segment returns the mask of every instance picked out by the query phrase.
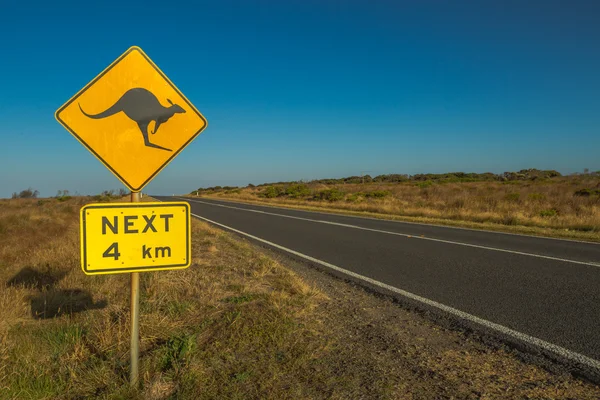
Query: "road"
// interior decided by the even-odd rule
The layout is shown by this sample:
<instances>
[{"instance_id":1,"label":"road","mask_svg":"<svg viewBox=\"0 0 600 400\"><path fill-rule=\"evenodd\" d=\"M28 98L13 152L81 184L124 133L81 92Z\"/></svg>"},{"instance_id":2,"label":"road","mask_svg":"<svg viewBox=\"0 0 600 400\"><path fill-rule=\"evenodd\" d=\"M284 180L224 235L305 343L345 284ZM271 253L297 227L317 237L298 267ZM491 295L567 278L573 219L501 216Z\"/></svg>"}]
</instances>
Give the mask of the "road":
<instances>
[{"instance_id":1,"label":"road","mask_svg":"<svg viewBox=\"0 0 600 400\"><path fill-rule=\"evenodd\" d=\"M253 205L201 198L187 198L193 214L228 229L237 231L285 252L293 252L327 267L335 268L355 278L364 280L413 300L465 319L497 332L566 357L568 362L580 362L590 368L600 369L600 306L600 245L591 243L381 220ZM179 198L156 196L161 201L183 200Z\"/></svg>"}]
</instances>

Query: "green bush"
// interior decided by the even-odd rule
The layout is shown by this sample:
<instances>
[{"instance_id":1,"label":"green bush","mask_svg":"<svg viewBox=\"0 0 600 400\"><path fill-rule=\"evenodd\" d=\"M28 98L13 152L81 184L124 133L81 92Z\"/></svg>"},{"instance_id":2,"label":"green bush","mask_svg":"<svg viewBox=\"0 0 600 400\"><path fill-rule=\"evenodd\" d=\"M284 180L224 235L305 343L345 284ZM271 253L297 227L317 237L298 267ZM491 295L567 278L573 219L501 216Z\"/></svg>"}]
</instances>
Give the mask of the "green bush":
<instances>
[{"instance_id":1,"label":"green bush","mask_svg":"<svg viewBox=\"0 0 600 400\"><path fill-rule=\"evenodd\" d=\"M553 217L558 215L558 211L556 209L552 208L553 209L549 209L543 210L538 214L542 217Z\"/></svg>"},{"instance_id":2,"label":"green bush","mask_svg":"<svg viewBox=\"0 0 600 400\"><path fill-rule=\"evenodd\" d=\"M343 192L338 189L334 188L332 189L322 190L315 194L314 199L317 200L323 200L333 202L338 201L343 199L345 195L344 192Z\"/></svg>"},{"instance_id":3,"label":"green bush","mask_svg":"<svg viewBox=\"0 0 600 400\"><path fill-rule=\"evenodd\" d=\"M588 197L594 195L600 195L600 189L591 189L585 188L583 189L578 190L573 194L576 196Z\"/></svg>"},{"instance_id":4,"label":"green bush","mask_svg":"<svg viewBox=\"0 0 600 400\"><path fill-rule=\"evenodd\" d=\"M350 194L346 197L346 201L349 202L353 203L358 202L361 200L365 193L359 192Z\"/></svg>"},{"instance_id":5,"label":"green bush","mask_svg":"<svg viewBox=\"0 0 600 400\"><path fill-rule=\"evenodd\" d=\"M505 200L511 202L518 202L520 198L520 193L516 192L514 193L507 193L505 196Z\"/></svg>"},{"instance_id":6,"label":"green bush","mask_svg":"<svg viewBox=\"0 0 600 400\"><path fill-rule=\"evenodd\" d=\"M391 195L391 192L387 191L380 190L376 191L368 192L364 193L364 195L367 198L384 198Z\"/></svg>"},{"instance_id":7,"label":"green bush","mask_svg":"<svg viewBox=\"0 0 600 400\"><path fill-rule=\"evenodd\" d=\"M532 193L528 195L528 198L533 201L542 201L546 199L546 197L544 194L540 193Z\"/></svg>"},{"instance_id":8,"label":"green bush","mask_svg":"<svg viewBox=\"0 0 600 400\"><path fill-rule=\"evenodd\" d=\"M409 176L405 174L388 174L386 175L381 175L377 176L372 180L375 182L387 182L391 183L404 182L409 180Z\"/></svg>"},{"instance_id":9,"label":"green bush","mask_svg":"<svg viewBox=\"0 0 600 400\"><path fill-rule=\"evenodd\" d=\"M419 182L415 185L418 186L420 188L425 188L429 187L433 185L433 182L429 180L421 182Z\"/></svg>"},{"instance_id":10,"label":"green bush","mask_svg":"<svg viewBox=\"0 0 600 400\"><path fill-rule=\"evenodd\" d=\"M112 198L112 197L101 194L97 195L95 195L91 198L96 202L110 202Z\"/></svg>"},{"instance_id":11,"label":"green bush","mask_svg":"<svg viewBox=\"0 0 600 400\"><path fill-rule=\"evenodd\" d=\"M575 196L588 197L592 194L592 191L589 189L585 188L575 191L574 194Z\"/></svg>"},{"instance_id":12,"label":"green bush","mask_svg":"<svg viewBox=\"0 0 600 400\"><path fill-rule=\"evenodd\" d=\"M307 185L303 184L292 184L285 189L285 194L290 197L293 198L299 198L306 197L311 195L311 191L309 187Z\"/></svg>"},{"instance_id":13,"label":"green bush","mask_svg":"<svg viewBox=\"0 0 600 400\"><path fill-rule=\"evenodd\" d=\"M38 191L31 188L30 188L23 190L17 194L16 192L12 194L12 198L14 199L19 198L37 198L39 194L39 192Z\"/></svg>"},{"instance_id":14,"label":"green bush","mask_svg":"<svg viewBox=\"0 0 600 400\"><path fill-rule=\"evenodd\" d=\"M285 190L281 187L277 186L268 186L262 190L259 194L258 193L259 197L268 198L273 198L281 196L285 194Z\"/></svg>"}]
</instances>

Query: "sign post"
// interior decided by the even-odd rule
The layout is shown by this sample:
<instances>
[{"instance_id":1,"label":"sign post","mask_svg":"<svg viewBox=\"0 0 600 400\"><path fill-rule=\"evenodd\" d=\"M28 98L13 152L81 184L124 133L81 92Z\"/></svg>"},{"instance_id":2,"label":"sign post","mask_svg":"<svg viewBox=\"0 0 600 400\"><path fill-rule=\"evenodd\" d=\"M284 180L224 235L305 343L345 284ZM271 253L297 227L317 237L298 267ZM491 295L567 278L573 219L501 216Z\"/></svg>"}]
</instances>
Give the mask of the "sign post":
<instances>
[{"instance_id":1,"label":"sign post","mask_svg":"<svg viewBox=\"0 0 600 400\"><path fill-rule=\"evenodd\" d=\"M138 383L139 371L138 364L139 366L139 272L133 272L129 275L131 276L130 310L131 314L130 319L131 330L130 351L130 384L132 387L136 387ZM140 202L140 192L131 192L131 202L133 203Z\"/></svg>"},{"instance_id":2,"label":"sign post","mask_svg":"<svg viewBox=\"0 0 600 400\"><path fill-rule=\"evenodd\" d=\"M139 381L139 272L182 269L191 265L191 237L189 204L182 202L156 203L140 202L142 188L147 184L195 138L207 127L206 119L145 53L138 47L132 46L55 112L56 119L66 129L118 178L131 192L131 203L88 204L81 208L80 216L81 266L86 275L129 273L131 281L131 339L130 384L135 387Z\"/></svg>"}]
</instances>

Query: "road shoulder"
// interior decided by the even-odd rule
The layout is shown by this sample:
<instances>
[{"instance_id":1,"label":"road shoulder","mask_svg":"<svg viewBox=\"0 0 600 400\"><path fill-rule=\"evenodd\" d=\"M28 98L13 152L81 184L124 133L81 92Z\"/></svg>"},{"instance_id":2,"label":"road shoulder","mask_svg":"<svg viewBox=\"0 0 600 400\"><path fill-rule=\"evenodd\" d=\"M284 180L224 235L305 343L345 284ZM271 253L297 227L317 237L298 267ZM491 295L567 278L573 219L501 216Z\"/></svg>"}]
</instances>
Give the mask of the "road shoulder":
<instances>
[{"instance_id":1,"label":"road shoulder","mask_svg":"<svg viewBox=\"0 0 600 400\"><path fill-rule=\"evenodd\" d=\"M373 393L387 392L384 387L394 386L393 393L403 393L408 398L598 398L600 387L575 377L564 368L543 358L536 358L506 346L490 337L481 335L433 315L404 308L392 297L375 293L368 289L261 246L255 245L261 251L296 273L304 281L328 296L313 312L334 336L331 362L338 364L334 367L339 373L362 378L361 386L368 386Z\"/></svg>"}]
</instances>

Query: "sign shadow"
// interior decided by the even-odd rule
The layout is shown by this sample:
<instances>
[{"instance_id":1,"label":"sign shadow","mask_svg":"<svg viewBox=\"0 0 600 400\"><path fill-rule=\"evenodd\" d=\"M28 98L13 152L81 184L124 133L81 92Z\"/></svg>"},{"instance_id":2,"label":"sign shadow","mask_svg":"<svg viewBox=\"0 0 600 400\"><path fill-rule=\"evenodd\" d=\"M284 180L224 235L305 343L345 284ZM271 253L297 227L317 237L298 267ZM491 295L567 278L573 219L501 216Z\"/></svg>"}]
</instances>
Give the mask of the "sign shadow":
<instances>
[{"instance_id":1,"label":"sign shadow","mask_svg":"<svg viewBox=\"0 0 600 400\"><path fill-rule=\"evenodd\" d=\"M101 309L107 306L107 301L105 300L94 302L90 293L86 291L78 289L66 289L56 290L52 290L43 292L36 296L29 297L31 304L31 314L34 319L47 319L57 317L63 315L71 315L77 313L95 309Z\"/></svg>"},{"instance_id":2,"label":"sign shadow","mask_svg":"<svg viewBox=\"0 0 600 400\"><path fill-rule=\"evenodd\" d=\"M55 289L56 284L66 276L67 271L54 271L42 272L30 267L25 267L5 283L7 287L22 287L37 290L38 294L30 296L26 299L30 301L31 314L34 319L45 319L82 312L95 309L101 309L107 306L107 301L105 300L94 302L90 293L80 289Z\"/></svg>"}]
</instances>

